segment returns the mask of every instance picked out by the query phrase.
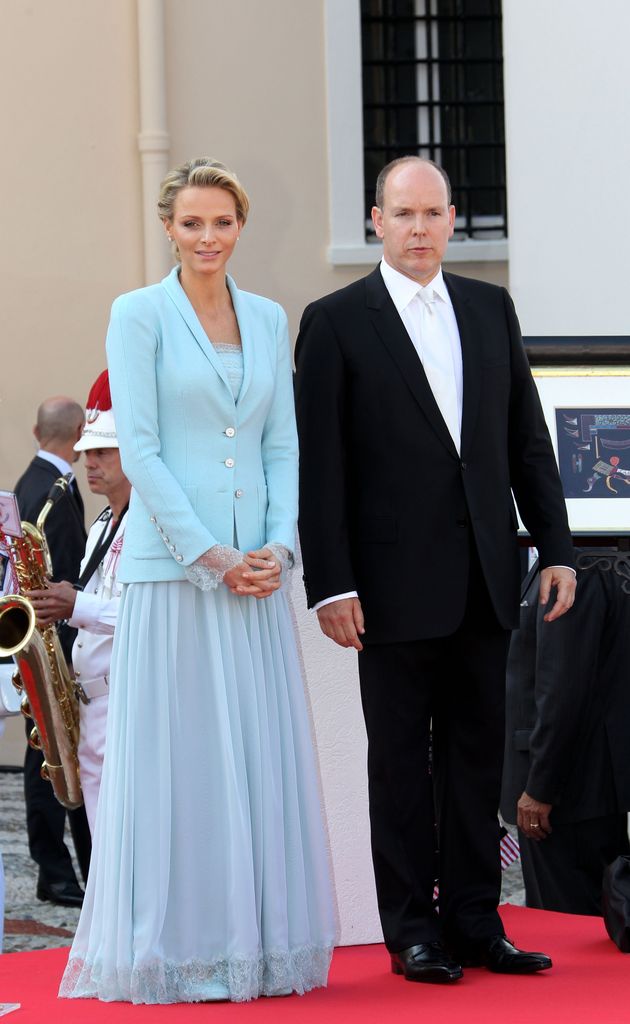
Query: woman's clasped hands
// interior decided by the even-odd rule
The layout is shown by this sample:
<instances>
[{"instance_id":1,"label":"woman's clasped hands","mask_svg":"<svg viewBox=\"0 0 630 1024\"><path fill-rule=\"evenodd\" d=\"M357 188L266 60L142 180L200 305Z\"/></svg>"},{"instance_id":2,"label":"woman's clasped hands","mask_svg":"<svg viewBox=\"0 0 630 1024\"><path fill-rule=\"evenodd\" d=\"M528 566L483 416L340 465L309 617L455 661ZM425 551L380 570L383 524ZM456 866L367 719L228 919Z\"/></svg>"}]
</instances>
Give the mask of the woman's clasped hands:
<instances>
[{"instance_id":1,"label":"woman's clasped hands","mask_svg":"<svg viewBox=\"0 0 630 1024\"><path fill-rule=\"evenodd\" d=\"M267 597L280 587L282 566L269 549L264 548L259 550L246 553L243 561L225 573L223 581L234 594L259 598Z\"/></svg>"},{"instance_id":2,"label":"woman's clasped hands","mask_svg":"<svg viewBox=\"0 0 630 1024\"><path fill-rule=\"evenodd\" d=\"M211 576L210 586L214 588L222 582L237 596L267 597L280 588L283 558L269 547L250 551L245 554L230 546L215 545L202 555L196 564L201 571L199 584L197 571L188 577L204 589L207 582L204 576L204 571L208 571Z\"/></svg>"}]
</instances>

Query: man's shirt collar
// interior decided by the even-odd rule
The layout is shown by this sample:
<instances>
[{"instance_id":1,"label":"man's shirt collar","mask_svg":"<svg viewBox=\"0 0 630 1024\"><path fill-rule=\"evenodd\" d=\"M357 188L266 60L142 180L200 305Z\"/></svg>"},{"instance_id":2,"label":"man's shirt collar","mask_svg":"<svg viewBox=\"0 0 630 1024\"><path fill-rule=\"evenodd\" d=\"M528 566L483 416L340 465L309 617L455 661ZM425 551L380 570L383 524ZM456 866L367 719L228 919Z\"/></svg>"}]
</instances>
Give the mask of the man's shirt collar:
<instances>
[{"instance_id":1,"label":"man's shirt collar","mask_svg":"<svg viewBox=\"0 0 630 1024\"><path fill-rule=\"evenodd\" d=\"M429 299L438 298L450 304L450 297L443 276L441 268L431 282L424 287L392 267L382 258L380 268L384 282L398 312L400 314L419 293L424 293Z\"/></svg>"},{"instance_id":2,"label":"man's shirt collar","mask_svg":"<svg viewBox=\"0 0 630 1024\"><path fill-rule=\"evenodd\" d=\"M37 457L41 458L53 464L59 471L60 475L65 475L68 473L74 473L72 466L61 457L56 454L40 449L37 453Z\"/></svg>"}]
</instances>

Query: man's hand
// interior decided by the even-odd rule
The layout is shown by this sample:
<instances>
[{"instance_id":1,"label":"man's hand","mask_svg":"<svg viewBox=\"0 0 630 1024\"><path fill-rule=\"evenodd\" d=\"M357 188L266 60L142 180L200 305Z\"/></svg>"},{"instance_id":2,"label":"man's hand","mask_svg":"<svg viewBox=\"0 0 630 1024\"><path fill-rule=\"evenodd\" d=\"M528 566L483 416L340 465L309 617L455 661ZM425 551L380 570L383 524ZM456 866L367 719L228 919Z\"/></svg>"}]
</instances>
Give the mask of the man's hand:
<instances>
[{"instance_id":1,"label":"man's hand","mask_svg":"<svg viewBox=\"0 0 630 1024\"><path fill-rule=\"evenodd\" d=\"M353 647L358 651L363 651L363 646L359 637L365 633L364 619L360 602L358 598L345 598L325 605L317 611L320 626L324 634L344 648Z\"/></svg>"},{"instance_id":2,"label":"man's hand","mask_svg":"<svg viewBox=\"0 0 630 1024\"><path fill-rule=\"evenodd\" d=\"M33 590L24 594L32 603L36 613L38 626L45 627L60 620L71 618L74 608L77 592L68 581L50 582L46 589Z\"/></svg>"},{"instance_id":3,"label":"man's hand","mask_svg":"<svg viewBox=\"0 0 630 1024\"><path fill-rule=\"evenodd\" d=\"M545 838L552 830L549 820L549 816L553 805L540 802L531 797L524 791L517 804L517 825L528 838L539 841Z\"/></svg>"},{"instance_id":4,"label":"man's hand","mask_svg":"<svg viewBox=\"0 0 630 1024\"><path fill-rule=\"evenodd\" d=\"M539 600L541 605L547 605L550 598L552 587L557 587L556 599L552 608L544 616L544 622L551 622L565 614L572 606L574 602L576 586L576 577L573 571L568 568L556 566L541 569L540 578Z\"/></svg>"}]
</instances>

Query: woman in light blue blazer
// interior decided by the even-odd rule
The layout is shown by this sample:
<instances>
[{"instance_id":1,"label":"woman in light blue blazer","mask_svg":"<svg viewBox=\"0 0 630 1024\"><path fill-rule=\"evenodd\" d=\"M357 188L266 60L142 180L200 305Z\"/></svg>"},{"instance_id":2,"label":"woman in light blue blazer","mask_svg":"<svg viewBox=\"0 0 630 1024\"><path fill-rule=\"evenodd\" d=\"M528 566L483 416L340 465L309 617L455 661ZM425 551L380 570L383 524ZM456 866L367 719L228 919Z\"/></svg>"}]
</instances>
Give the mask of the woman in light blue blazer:
<instances>
[{"instance_id":1,"label":"woman in light blue blazer","mask_svg":"<svg viewBox=\"0 0 630 1024\"><path fill-rule=\"evenodd\" d=\"M325 984L334 938L334 913L313 753L296 645L281 581L292 563L297 504L297 452L289 339L284 311L274 302L239 290L225 269L248 215L248 198L235 176L221 164L199 159L174 170L163 183L158 210L177 254L178 266L160 284L123 295L114 302L107 342L110 381L123 466L133 488L118 579L125 584L113 652L107 745L90 875L81 918L59 994L149 1003L223 999L238 1000L307 990Z\"/></svg>"}]
</instances>

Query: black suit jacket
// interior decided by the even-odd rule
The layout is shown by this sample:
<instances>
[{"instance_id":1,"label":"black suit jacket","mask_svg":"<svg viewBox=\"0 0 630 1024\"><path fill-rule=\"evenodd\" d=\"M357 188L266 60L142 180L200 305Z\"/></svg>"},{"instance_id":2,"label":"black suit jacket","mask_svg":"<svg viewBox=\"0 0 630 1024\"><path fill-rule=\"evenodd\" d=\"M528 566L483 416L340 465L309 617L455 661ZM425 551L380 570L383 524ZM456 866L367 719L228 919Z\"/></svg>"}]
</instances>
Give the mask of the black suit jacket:
<instances>
[{"instance_id":1,"label":"black suit jacket","mask_svg":"<svg viewBox=\"0 0 630 1024\"><path fill-rule=\"evenodd\" d=\"M525 581L520 629L513 634L508 661L507 684L506 739L501 811L506 821L516 822L516 804L524 790L535 799L552 804L551 824L574 822L630 811L630 596L622 588L630 572L630 561L626 555L619 574L614 567L616 552L592 549L578 554L576 602L569 612L551 624L545 623L538 601L538 576Z\"/></svg>"},{"instance_id":2,"label":"black suit jacket","mask_svg":"<svg viewBox=\"0 0 630 1024\"><path fill-rule=\"evenodd\" d=\"M45 524L45 532L51 556L53 571L52 579L56 582L63 580L74 582L79 578L80 563L84 553L87 536L84 525L83 503L79 494L67 490L50 512ZM18 481L15 488L21 518L34 524L56 479L61 475L58 470L51 462L36 456ZM59 634L65 656L70 661L71 648L76 631L61 627Z\"/></svg>"},{"instance_id":3,"label":"black suit jacket","mask_svg":"<svg viewBox=\"0 0 630 1024\"><path fill-rule=\"evenodd\" d=\"M460 624L465 606L472 534L498 621L507 629L518 625L519 565L516 516L512 491L544 565L572 565L572 547L555 459L524 349L512 300L503 288L444 273L460 332L463 361L463 415L460 457L440 413L420 361L377 268L368 277L311 304L303 314L296 350L296 393L301 464L300 534L309 604L347 591L358 591L366 619L366 642L397 642L451 634Z\"/></svg>"}]
</instances>

